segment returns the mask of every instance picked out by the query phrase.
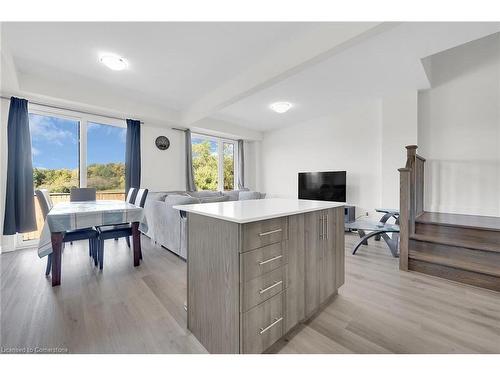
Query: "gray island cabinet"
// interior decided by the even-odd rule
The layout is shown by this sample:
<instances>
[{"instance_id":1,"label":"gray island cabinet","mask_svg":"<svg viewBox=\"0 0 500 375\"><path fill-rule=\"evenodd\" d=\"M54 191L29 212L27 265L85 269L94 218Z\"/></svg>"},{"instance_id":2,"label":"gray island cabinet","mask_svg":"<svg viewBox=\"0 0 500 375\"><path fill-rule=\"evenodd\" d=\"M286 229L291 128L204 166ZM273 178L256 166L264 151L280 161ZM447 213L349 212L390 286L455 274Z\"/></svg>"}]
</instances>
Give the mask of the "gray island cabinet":
<instances>
[{"instance_id":1,"label":"gray island cabinet","mask_svg":"<svg viewBox=\"0 0 500 375\"><path fill-rule=\"evenodd\" d=\"M242 201L176 206L180 211L187 212L188 224L188 269L187 316L188 328L210 353L262 353L298 324L314 314L333 297L344 282L344 211L342 203L281 199Z\"/></svg>"}]
</instances>

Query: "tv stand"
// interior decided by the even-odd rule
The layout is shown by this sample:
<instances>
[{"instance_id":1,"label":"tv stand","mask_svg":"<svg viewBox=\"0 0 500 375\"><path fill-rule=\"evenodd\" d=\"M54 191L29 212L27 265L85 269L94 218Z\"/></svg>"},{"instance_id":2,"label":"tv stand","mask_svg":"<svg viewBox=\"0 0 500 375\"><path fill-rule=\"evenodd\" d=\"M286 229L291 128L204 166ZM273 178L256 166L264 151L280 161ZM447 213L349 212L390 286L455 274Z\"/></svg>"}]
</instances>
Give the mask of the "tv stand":
<instances>
[{"instance_id":1,"label":"tv stand","mask_svg":"<svg viewBox=\"0 0 500 375\"><path fill-rule=\"evenodd\" d=\"M356 218L355 211L355 206L345 205L344 208L344 222L346 223L350 223L354 222Z\"/></svg>"}]
</instances>

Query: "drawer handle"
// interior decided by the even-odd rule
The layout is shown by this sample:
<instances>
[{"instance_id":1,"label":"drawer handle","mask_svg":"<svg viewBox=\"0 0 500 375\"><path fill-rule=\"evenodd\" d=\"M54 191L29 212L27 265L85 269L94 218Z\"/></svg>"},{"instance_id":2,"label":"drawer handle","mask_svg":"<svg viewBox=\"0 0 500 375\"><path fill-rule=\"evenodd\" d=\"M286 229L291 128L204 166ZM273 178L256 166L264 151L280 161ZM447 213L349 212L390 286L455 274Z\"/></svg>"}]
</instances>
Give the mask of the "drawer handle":
<instances>
[{"instance_id":1,"label":"drawer handle","mask_svg":"<svg viewBox=\"0 0 500 375\"><path fill-rule=\"evenodd\" d=\"M260 265L263 265L268 263L279 259L283 257L283 255L280 255L276 256L272 258L262 261L258 261L259 266Z\"/></svg>"},{"instance_id":2,"label":"drawer handle","mask_svg":"<svg viewBox=\"0 0 500 375\"><path fill-rule=\"evenodd\" d=\"M260 237L270 235L276 233L282 232L282 230L280 227L279 229L273 230L266 232L259 233L259 235Z\"/></svg>"},{"instance_id":3,"label":"drawer handle","mask_svg":"<svg viewBox=\"0 0 500 375\"><path fill-rule=\"evenodd\" d=\"M283 317L279 317L281 318L275 318L273 323L272 323L268 326L265 328L260 328L260 330L259 334L261 334L261 335L283 320Z\"/></svg>"},{"instance_id":4,"label":"drawer handle","mask_svg":"<svg viewBox=\"0 0 500 375\"><path fill-rule=\"evenodd\" d=\"M268 291L277 286L281 285L283 283L282 279L281 281L278 281L268 287L259 290L259 294L262 294Z\"/></svg>"}]
</instances>

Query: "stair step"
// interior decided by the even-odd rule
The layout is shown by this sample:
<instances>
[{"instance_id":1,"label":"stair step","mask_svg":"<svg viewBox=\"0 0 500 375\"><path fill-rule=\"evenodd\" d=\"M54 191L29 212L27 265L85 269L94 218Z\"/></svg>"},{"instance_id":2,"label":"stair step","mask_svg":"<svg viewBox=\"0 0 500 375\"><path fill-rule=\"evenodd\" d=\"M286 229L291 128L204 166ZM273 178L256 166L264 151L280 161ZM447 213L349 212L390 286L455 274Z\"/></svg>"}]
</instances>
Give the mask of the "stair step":
<instances>
[{"instance_id":1,"label":"stair step","mask_svg":"<svg viewBox=\"0 0 500 375\"><path fill-rule=\"evenodd\" d=\"M487 231L495 231L500 232L500 217L483 216L473 215L455 214L431 212L424 212L414 219L416 223L440 225L445 226L464 228Z\"/></svg>"},{"instance_id":2,"label":"stair step","mask_svg":"<svg viewBox=\"0 0 500 375\"><path fill-rule=\"evenodd\" d=\"M498 253L477 250L451 246L446 244L427 242L422 242L411 239L409 245L409 258L430 263L451 267L458 269L480 273L497 277L500 277L500 254Z\"/></svg>"},{"instance_id":3,"label":"stair step","mask_svg":"<svg viewBox=\"0 0 500 375\"><path fill-rule=\"evenodd\" d=\"M419 234L413 234L415 235L410 235L410 239L414 240L419 241L429 242L449 246L460 247L470 249L500 253L500 244L497 245L483 242L466 240L458 239L457 238L441 237Z\"/></svg>"},{"instance_id":4,"label":"stair step","mask_svg":"<svg viewBox=\"0 0 500 375\"><path fill-rule=\"evenodd\" d=\"M414 271L442 278L483 288L495 291L500 292L500 277L493 276L485 274L456 268L438 264L431 263L410 258L408 264L408 269Z\"/></svg>"}]
</instances>

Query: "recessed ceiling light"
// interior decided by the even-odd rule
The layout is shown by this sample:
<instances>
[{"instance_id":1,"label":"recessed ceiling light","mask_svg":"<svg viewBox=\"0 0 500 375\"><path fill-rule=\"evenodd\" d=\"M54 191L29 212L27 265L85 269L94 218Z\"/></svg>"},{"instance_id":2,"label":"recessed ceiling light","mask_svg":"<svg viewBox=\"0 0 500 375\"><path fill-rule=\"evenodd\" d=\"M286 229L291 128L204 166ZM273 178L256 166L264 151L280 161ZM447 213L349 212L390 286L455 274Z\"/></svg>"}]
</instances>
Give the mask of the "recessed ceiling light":
<instances>
[{"instance_id":1,"label":"recessed ceiling light","mask_svg":"<svg viewBox=\"0 0 500 375\"><path fill-rule=\"evenodd\" d=\"M287 112L292 106L292 104L288 102L275 102L270 105L270 108L274 111L281 114Z\"/></svg>"},{"instance_id":2,"label":"recessed ceiling light","mask_svg":"<svg viewBox=\"0 0 500 375\"><path fill-rule=\"evenodd\" d=\"M128 65L127 61L124 58L117 55L111 54L104 54L100 56L99 61L105 65L109 68L113 70L118 71L126 69Z\"/></svg>"}]
</instances>

